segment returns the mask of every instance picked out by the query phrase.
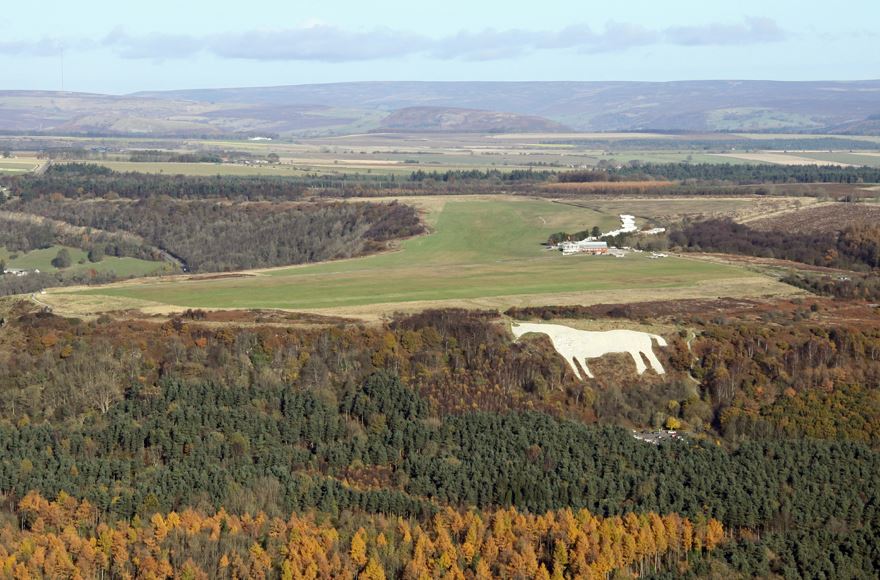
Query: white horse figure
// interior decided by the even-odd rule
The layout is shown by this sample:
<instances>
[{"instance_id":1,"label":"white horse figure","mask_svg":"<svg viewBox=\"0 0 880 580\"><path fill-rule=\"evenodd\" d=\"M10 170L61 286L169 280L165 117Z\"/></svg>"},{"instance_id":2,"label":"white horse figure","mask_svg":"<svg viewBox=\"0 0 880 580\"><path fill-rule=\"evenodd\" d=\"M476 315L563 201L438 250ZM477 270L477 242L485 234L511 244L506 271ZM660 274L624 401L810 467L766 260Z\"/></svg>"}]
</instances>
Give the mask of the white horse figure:
<instances>
[{"instance_id":1,"label":"white horse figure","mask_svg":"<svg viewBox=\"0 0 880 580\"><path fill-rule=\"evenodd\" d=\"M646 356L653 370L660 374L664 374L665 370L654 354L652 340L656 340L659 346L664 347L668 345L661 336L643 332L628 330L614 330L601 332L580 330L561 325L513 322L512 331L517 340L524 335L530 333L540 333L549 336L555 349L568 363L579 378L583 379L574 361L578 360L588 378L594 378L586 363L586 359L597 358L610 353L629 353L635 362L637 373L641 375L647 368L642 360L641 353Z\"/></svg>"}]
</instances>

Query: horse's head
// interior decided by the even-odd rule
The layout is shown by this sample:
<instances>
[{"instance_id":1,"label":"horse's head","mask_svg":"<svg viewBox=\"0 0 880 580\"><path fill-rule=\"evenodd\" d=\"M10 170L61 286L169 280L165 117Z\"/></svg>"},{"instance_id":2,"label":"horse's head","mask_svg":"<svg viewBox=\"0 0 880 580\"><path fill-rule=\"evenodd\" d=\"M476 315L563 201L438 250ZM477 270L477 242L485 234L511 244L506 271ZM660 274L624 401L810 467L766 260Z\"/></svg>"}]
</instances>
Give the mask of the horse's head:
<instances>
[{"instance_id":1,"label":"horse's head","mask_svg":"<svg viewBox=\"0 0 880 580\"><path fill-rule=\"evenodd\" d=\"M530 332L534 332L534 329L529 324L525 324L519 323L515 321L511 321L511 330L513 334L517 340L522 336Z\"/></svg>"}]
</instances>

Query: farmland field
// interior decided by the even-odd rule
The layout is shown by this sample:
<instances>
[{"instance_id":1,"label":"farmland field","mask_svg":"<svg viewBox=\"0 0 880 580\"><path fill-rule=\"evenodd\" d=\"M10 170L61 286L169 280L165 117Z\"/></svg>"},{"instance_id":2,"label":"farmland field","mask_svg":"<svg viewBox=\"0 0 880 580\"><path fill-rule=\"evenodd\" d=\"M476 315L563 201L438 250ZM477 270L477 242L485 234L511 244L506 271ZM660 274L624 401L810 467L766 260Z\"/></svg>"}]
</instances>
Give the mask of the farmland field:
<instances>
[{"instance_id":1,"label":"farmland field","mask_svg":"<svg viewBox=\"0 0 880 580\"><path fill-rule=\"evenodd\" d=\"M833 136L774 134L770 135L728 134L691 135L656 133L538 133L492 134L470 133L359 133L350 135L309 137L263 141L194 139L172 140L168 139L53 137L51 143L68 148L108 148L108 152L82 159L120 171L208 176L218 175L239 176L247 175L293 177L316 173L327 175L373 174L377 176L406 175L414 171L482 170L493 169L504 171L533 168L538 170L559 171L591 167L604 163L615 165L638 161L648 163L779 164L820 164L828 162L840 164L880 165L879 153L856 147L855 153L848 152L847 143L864 142L870 148L876 137L848 137L836 146ZM225 154L237 151L264 162L270 154L278 155L281 164L129 162L132 153L145 150L159 150L176 154L199 153ZM40 162L33 156L44 144L35 137L16 137L19 146L28 146L17 159L0 160L0 173L24 173L38 167ZM789 151L770 150L771 138L795 143Z\"/></svg>"},{"instance_id":2,"label":"farmland field","mask_svg":"<svg viewBox=\"0 0 880 580\"><path fill-rule=\"evenodd\" d=\"M880 153L873 151L861 151L857 153L838 151L763 151L759 152L714 153L708 156L717 159L735 159L740 162L763 163L771 163L787 165L827 165L880 167Z\"/></svg>"},{"instance_id":3,"label":"farmland field","mask_svg":"<svg viewBox=\"0 0 880 580\"><path fill-rule=\"evenodd\" d=\"M362 258L254 272L244 276L208 279L183 279L179 277L161 281L142 281L79 291L78 295L103 296L132 299L139 304L213 308L273 308L346 311L362 311L364 306L375 306L378 311L394 311L403 303L430 303L448 301L499 307L522 302L514 297L532 296L545 300L567 296L589 301L584 293L604 293L609 299L623 290L652 294L657 290L684 291L699 295L702 291L714 295L724 294L728 285L761 286L761 292L773 293L776 282L732 266L676 257L654 260L635 253L624 258L577 256L564 257L540 245L551 232L586 229L595 225L606 231L619 225L618 215L541 200L450 200L434 208L427 221L434 224L434 233L404 241L401 250ZM70 291L59 289L54 296L70 295Z\"/></svg>"},{"instance_id":4,"label":"farmland field","mask_svg":"<svg viewBox=\"0 0 880 580\"><path fill-rule=\"evenodd\" d=\"M0 174L5 173L24 173L35 170L42 162L35 158L25 157L23 158L9 158L0 159Z\"/></svg>"},{"instance_id":5,"label":"farmland field","mask_svg":"<svg viewBox=\"0 0 880 580\"><path fill-rule=\"evenodd\" d=\"M781 231L807 233L826 233L839 231L849 226L858 224L869 225L880 222L880 208L874 205L829 202L795 211L773 215L750 222L749 227L765 231Z\"/></svg>"},{"instance_id":6,"label":"farmland field","mask_svg":"<svg viewBox=\"0 0 880 580\"><path fill-rule=\"evenodd\" d=\"M640 198L635 208L631 200L612 200L597 198L572 201L576 205L611 214L630 213L638 217L648 219L656 225L667 225L678 222L685 218L728 217L736 221L743 222L798 210L815 204L817 199L808 197L754 196L699 198L694 197L682 198L657 196L653 198Z\"/></svg>"},{"instance_id":7,"label":"farmland field","mask_svg":"<svg viewBox=\"0 0 880 580\"><path fill-rule=\"evenodd\" d=\"M854 165L864 165L872 167L880 167L880 153L876 152L864 152L856 153L836 151L834 152L813 152L799 153L801 156L831 163L844 163Z\"/></svg>"},{"instance_id":8,"label":"farmland field","mask_svg":"<svg viewBox=\"0 0 880 580\"><path fill-rule=\"evenodd\" d=\"M441 171L464 169L498 169L503 170L528 169L528 166L520 164L482 162L476 163L469 159L450 156L444 163L428 164L409 164L390 159L379 159L373 158L361 160L335 159L330 158L321 160L312 159L296 160L274 165L249 165L226 163L129 162L125 161L101 161L96 163L119 172L160 173L172 175L205 176L265 176L280 177L301 176L314 173L325 174L363 174L386 175L392 174L407 175L419 169L430 171ZM460 158L469 162L459 162Z\"/></svg>"},{"instance_id":9,"label":"farmland field","mask_svg":"<svg viewBox=\"0 0 880 580\"><path fill-rule=\"evenodd\" d=\"M733 156L726 156L707 153L699 153L685 150L677 151L634 150L636 151L623 151L604 154L604 158L619 163L627 163L633 161L639 161L647 163L711 163L718 164L722 163L737 164L764 163L764 160L744 159Z\"/></svg>"},{"instance_id":10,"label":"farmland field","mask_svg":"<svg viewBox=\"0 0 880 580\"><path fill-rule=\"evenodd\" d=\"M172 175L207 176L221 175L228 176L258 175L267 176L292 176L303 175L308 172L297 166L283 165L250 165L203 163L144 162L107 161L103 161L98 164L120 172L161 173Z\"/></svg>"},{"instance_id":11,"label":"farmland field","mask_svg":"<svg viewBox=\"0 0 880 580\"><path fill-rule=\"evenodd\" d=\"M847 166L852 164L847 162L822 160L809 157L799 152L792 154L781 152L768 152L746 153L722 153L712 154L709 156L719 159L734 159L749 163L766 163L786 165L836 165Z\"/></svg>"}]
</instances>

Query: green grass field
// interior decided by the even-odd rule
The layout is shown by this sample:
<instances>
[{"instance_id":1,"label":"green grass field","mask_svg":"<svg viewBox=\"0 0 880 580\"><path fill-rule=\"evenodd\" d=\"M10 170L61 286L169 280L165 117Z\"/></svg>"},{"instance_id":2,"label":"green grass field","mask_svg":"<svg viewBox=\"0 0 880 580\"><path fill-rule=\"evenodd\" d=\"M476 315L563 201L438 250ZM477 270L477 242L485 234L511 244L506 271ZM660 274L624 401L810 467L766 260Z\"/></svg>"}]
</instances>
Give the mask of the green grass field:
<instances>
[{"instance_id":1,"label":"green grass field","mask_svg":"<svg viewBox=\"0 0 880 580\"><path fill-rule=\"evenodd\" d=\"M161 272L166 269L166 264L162 262L147 261L128 257L106 257L100 262L92 263L87 260L87 252L77 248L67 247L72 260L72 265L63 271L74 272L85 270L94 270L98 272L105 272L112 271L119 277L142 276ZM5 247L0 247L0 259L5 260L8 268L30 270L38 269L42 272L54 272L58 271L51 263L62 246L53 247L22 253L12 253L18 256L14 259L9 258L11 254ZM80 264L81 259L85 262Z\"/></svg>"},{"instance_id":2,"label":"green grass field","mask_svg":"<svg viewBox=\"0 0 880 580\"><path fill-rule=\"evenodd\" d=\"M694 163L725 164L753 164L757 162L743 160L731 157L726 157L684 150L677 151L634 150L636 151L622 151L609 153L602 158L619 163L627 163L631 161L640 161L646 163L681 163L685 162Z\"/></svg>"},{"instance_id":3,"label":"green grass field","mask_svg":"<svg viewBox=\"0 0 880 580\"><path fill-rule=\"evenodd\" d=\"M272 270L256 276L206 280L147 281L88 290L84 294L131 298L184 307L320 309L418 301L461 300L519 295L544 295L627 289L657 289L690 287L702 281L748 277L756 275L731 266L678 258L655 260L634 253L622 259L610 257L568 256L544 249L541 243L551 233L562 230L573 231L597 225L606 231L620 224L618 216L541 200L471 201L448 201L438 214L434 233L405 241L399 251L355 259Z\"/></svg>"}]
</instances>

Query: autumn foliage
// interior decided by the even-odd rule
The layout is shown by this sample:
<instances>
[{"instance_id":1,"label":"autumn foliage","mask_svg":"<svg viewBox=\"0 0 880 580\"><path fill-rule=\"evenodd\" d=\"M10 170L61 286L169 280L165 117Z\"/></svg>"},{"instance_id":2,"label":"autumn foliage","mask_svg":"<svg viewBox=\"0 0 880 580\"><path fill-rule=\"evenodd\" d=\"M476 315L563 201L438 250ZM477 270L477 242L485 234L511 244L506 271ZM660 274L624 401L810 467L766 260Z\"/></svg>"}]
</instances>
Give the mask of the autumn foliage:
<instances>
[{"instance_id":1,"label":"autumn foliage","mask_svg":"<svg viewBox=\"0 0 880 580\"><path fill-rule=\"evenodd\" d=\"M19 526L7 523L0 531L0 576L20 578L52 577L185 578L387 578L465 578L514 577L547 578L601 578L616 570L638 574L665 569L685 570L689 553L713 550L725 537L721 524L713 519L694 522L674 514L662 516L652 512L605 518L598 517L585 510L564 509L540 515L524 514L511 507L484 514L474 510L462 512L448 508L424 522L380 516L355 516L364 523L352 532L352 523L334 525L318 516L294 514L287 519L269 518L264 513L236 515L220 510L210 515L191 509L112 523L104 522L89 501L79 501L64 493L51 502L32 491L18 503Z\"/></svg>"}]
</instances>

